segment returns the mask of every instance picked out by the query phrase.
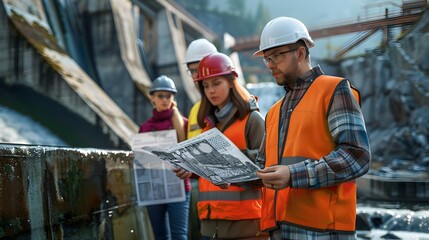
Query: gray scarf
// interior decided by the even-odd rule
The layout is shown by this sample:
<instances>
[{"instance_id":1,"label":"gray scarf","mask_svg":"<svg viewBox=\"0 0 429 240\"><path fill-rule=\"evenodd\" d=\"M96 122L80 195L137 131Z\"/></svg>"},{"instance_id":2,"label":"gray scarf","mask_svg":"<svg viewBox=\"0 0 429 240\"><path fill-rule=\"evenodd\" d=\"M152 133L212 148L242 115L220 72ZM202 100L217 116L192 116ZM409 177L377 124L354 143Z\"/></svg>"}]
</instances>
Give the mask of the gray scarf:
<instances>
[{"instance_id":1,"label":"gray scarf","mask_svg":"<svg viewBox=\"0 0 429 240\"><path fill-rule=\"evenodd\" d=\"M223 124L226 121L234 106L232 102L230 100L222 109L218 110L217 109L214 113L218 121Z\"/></svg>"}]
</instances>

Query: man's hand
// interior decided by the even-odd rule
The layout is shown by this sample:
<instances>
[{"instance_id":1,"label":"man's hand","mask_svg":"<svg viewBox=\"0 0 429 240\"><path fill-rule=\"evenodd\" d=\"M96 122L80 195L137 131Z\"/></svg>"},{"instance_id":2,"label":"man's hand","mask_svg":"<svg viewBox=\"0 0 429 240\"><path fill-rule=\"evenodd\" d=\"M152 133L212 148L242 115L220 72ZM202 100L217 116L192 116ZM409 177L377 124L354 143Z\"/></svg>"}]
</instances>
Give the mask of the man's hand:
<instances>
[{"instance_id":1,"label":"man's hand","mask_svg":"<svg viewBox=\"0 0 429 240\"><path fill-rule=\"evenodd\" d=\"M283 189L290 186L290 174L289 167L285 165L273 165L260 170L256 172L256 174L262 181L265 186L266 187L272 189L278 190Z\"/></svg>"},{"instance_id":2,"label":"man's hand","mask_svg":"<svg viewBox=\"0 0 429 240\"><path fill-rule=\"evenodd\" d=\"M189 172L181 168L175 167L173 168L173 172L175 172L176 176L182 179L186 179L191 177L192 176L192 172Z\"/></svg>"}]
</instances>

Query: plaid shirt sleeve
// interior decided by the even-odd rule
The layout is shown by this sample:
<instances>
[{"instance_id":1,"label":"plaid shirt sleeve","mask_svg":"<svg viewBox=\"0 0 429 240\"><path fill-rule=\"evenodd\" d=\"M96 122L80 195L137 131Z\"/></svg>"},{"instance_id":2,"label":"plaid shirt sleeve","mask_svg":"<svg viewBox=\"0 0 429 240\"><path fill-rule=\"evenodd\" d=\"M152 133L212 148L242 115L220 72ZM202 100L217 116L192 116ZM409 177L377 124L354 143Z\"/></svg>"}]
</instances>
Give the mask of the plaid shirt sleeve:
<instances>
[{"instance_id":1,"label":"plaid shirt sleeve","mask_svg":"<svg viewBox=\"0 0 429 240\"><path fill-rule=\"evenodd\" d=\"M347 80L343 80L337 87L335 91L332 103L329 109L327 118L329 129L336 147L336 149L329 154L315 161L309 159L297 164L290 165L291 181L291 187L296 188L310 188L312 189L331 186L354 179L363 175L369 170L370 156L370 148L364 120L360 107L354 98Z\"/></svg>"}]
</instances>

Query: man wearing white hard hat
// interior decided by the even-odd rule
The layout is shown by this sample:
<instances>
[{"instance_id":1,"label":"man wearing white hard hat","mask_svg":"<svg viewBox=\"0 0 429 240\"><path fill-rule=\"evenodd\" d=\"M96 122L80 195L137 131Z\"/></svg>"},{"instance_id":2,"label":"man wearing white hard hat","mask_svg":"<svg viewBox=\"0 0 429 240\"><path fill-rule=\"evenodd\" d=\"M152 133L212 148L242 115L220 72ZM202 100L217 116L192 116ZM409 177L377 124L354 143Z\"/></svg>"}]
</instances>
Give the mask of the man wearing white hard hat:
<instances>
[{"instance_id":1,"label":"man wearing white hard hat","mask_svg":"<svg viewBox=\"0 0 429 240\"><path fill-rule=\"evenodd\" d=\"M187 49L185 57L185 63L187 66L187 72L190 76L195 86L195 91L199 92L199 88L196 82L195 82L198 78L197 74L198 66L201 60L206 56L212 53L218 52L216 47L210 42L206 38L202 38L194 40L190 43ZM197 210L196 205L198 201L198 178L196 178L191 180L192 187L191 196L190 216L189 223L189 234L190 239L196 238L201 238L200 231L200 222L198 218L198 214ZM194 137L201 133L202 130L198 124L197 117L200 106L201 101L197 101L193 106L190 111L188 118L187 133L187 139ZM179 177L184 172L181 168L174 168L173 170ZM188 177L192 176L190 173Z\"/></svg>"},{"instance_id":2,"label":"man wearing white hard hat","mask_svg":"<svg viewBox=\"0 0 429 240\"><path fill-rule=\"evenodd\" d=\"M266 129L258 160L264 168L258 171L257 175L265 186L263 197L261 229L270 232L271 239L355 239L356 199L356 179L368 172L370 161L370 148L364 120L360 106L359 92L351 86L350 82L344 78L325 75L320 66L312 67L310 63L310 48L314 47L314 43L305 25L299 20L288 17L278 17L267 23L261 34L259 50L253 55L261 57L278 85L284 86L286 91L285 96L271 107L266 117Z\"/></svg>"},{"instance_id":3,"label":"man wearing white hard hat","mask_svg":"<svg viewBox=\"0 0 429 240\"><path fill-rule=\"evenodd\" d=\"M187 65L188 70L187 71L192 78L195 84L197 77L197 71L199 63L203 57L214 52L218 52L216 47L210 42L207 39L202 38L194 40L190 43L186 52L185 58L185 62ZM188 119L189 119L187 135L188 139L193 137L201 133L201 129L198 125L197 120L197 115L200 104L200 100L192 106ZM196 91L199 91L196 84Z\"/></svg>"}]
</instances>

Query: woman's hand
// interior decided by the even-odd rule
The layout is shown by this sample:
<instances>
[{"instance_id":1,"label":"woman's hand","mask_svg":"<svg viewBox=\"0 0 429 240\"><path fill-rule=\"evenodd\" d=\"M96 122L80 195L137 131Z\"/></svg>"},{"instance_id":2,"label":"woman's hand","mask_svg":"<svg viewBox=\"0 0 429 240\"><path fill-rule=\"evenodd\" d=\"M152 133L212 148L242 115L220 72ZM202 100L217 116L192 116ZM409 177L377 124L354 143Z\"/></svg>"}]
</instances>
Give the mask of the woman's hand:
<instances>
[{"instance_id":1,"label":"woman's hand","mask_svg":"<svg viewBox=\"0 0 429 240\"><path fill-rule=\"evenodd\" d=\"M182 179L187 179L191 177L192 176L192 172L189 172L181 168L175 167L173 167L173 172L175 172L176 176Z\"/></svg>"},{"instance_id":2,"label":"woman's hand","mask_svg":"<svg viewBox=\"0 0 429 240\"><path fill-rule=\"evenodd\" d=\"M187 129L185 127L185 122L179 110L178 110L176 101L173 100L171 110L172 108L173 112L171 120L172 120L172 124L177 133L177 138L178 142L181 142L186 140L186 133Z\"/></svg>"},{"instance_id":3,"label":"woman's hand","mask_svg":"<svg viewBox=\"0 0 429 240\"><path fill-rule=\"evenodd\" d=\"M177 103L174 99L171 104L171 108L175 111L179 112L177 105Z\"/></svg>"}]
</instances>

